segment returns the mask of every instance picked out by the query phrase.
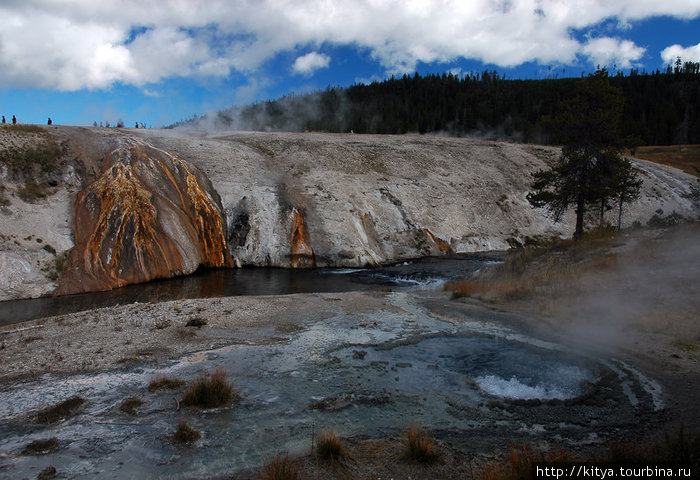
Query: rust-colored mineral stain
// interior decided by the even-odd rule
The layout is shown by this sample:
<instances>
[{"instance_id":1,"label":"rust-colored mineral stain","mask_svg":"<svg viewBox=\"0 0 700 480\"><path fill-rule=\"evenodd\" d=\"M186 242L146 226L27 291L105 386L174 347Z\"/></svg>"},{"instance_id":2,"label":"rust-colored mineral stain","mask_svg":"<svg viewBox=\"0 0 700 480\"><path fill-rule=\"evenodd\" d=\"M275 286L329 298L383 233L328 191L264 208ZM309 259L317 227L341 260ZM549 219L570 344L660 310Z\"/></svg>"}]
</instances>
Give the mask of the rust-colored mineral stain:
<instances>
[{"instance_id":1,"label":"rust-colored mineral stain","mask_svg":"<svg viewBox=\"0 0 700 480\"><path fill-rule=\"evenodd\" d=\"M202 263L207 266L217 267L224 266L232 266L233 262L229 254L225 234L225 227L221 214L199 183L194 175L190 173L186 166L187 172L187 193L190 201L192 217L200 239L200 245L203 254Z\"/></svg>"},{"instance_id":2,"label":"rust-colored mineral stain","mask_svg":"<svg viewBox=\"0 0 700 480\"><path fill-rule=\"evenodd\" d=\"M214 267L233 266L226 242L225 224L220 210L184 161L142 142L137 141L112 152L105 160L105 170L99 178L76 197L75 236L76 246L69 259L65 274L59 281L57 292L61 294L108 289L158 278L166 278L185 273L185 265L204 265Z\"/></svg>"},{"instance_id":3,"label":"rust-colored mineral stain","mask_svg":"<svg viewBox=\"0 0 700 480\"><path fill-rule=\"evenodd\" d=\"M294 220L291 237L291 266L294 268L307 267L311 267L315 266L314 251L308 243L306 234L303 214L295 208L293 210Z\"/></svg>"},{"instance_id":4,"label":"rust-colored mineral stain","mask_svg":"<svg viewBox=\"0 0 700 480\"><path fill-rule=\"evenodd\" d=\"M423 230L430 239L437 247L441 253L448 254L452 252L452 250L450 246L447 242L440 238L435 236L429 229L425 228Z\"/></svg>"}]
</instances>

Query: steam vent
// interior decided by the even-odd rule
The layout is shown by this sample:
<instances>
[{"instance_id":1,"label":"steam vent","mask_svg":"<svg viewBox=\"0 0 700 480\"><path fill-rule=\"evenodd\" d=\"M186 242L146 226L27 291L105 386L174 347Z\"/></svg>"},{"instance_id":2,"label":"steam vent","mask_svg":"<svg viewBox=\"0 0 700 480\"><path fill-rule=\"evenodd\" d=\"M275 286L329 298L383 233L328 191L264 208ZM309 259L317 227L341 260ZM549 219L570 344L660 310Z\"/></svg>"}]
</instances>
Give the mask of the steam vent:
<instances>
[{"instance_id":1,"label":"steam vent","mask_svg":"<svg viewBox=\"0 0 700 480\"><path fill-rule=\"evenodd\" d=\"M128 284L192 273L200 266L215 267L233 266L227 247L225 226L219 197L205 176L182 160L141 140L128 140L104 158L102 175L77 196L75 206L75 247L69 257L56 294L66 294L98 290L108 290Z\"/></svg>"}]
</instances>

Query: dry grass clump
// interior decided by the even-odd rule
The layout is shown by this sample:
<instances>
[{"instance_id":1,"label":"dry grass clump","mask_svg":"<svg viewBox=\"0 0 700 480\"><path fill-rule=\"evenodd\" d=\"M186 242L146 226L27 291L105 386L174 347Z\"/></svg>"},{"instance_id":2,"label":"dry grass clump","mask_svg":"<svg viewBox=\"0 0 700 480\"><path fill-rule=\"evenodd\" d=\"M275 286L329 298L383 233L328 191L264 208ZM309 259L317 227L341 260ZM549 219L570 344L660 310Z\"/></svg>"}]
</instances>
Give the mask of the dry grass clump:
<instances>
[{"instance_id":1,"label":"dry grass clump","mask_svg":"<svg viewBox=\"0 0 700 480\"><path fill-rule=\"evenodd\" d=\"M204 319L200 317L193 317L184 325L187 327L193 327L200 328L203 326L207 325L207 321Z\"/></svg>"},{"instance_id":2,"label":"dry grass clump","mask_svg":"<svg viewBox=\"0 0 700 480\"><path fill-rule=\"evenodd\" d=\"M534 478L535 464L550 464L572 461L573 459L564 452L559 451L555 452L540 453L536 452L528 445L524 445L520 447L510 446L505 462L497 463L492 463L482 466L477 478L484 480L500 480L521 479L525 480Z\"/></svg>"},{"instance_id":3,"label":"dry grass clump","mask_svg":"<svg viewBox=\"0 0 700 480\"><path fill-rule=\"evenodd\" d=\"M332 431L326 430L322 430L319 436L315 450L316 458L323 462L333 464L340 464L350 458L350 455L343 445L341 438Z\"/></svg>"},{"instance_id":4,"label":"dry grass clump","mask_svg":"<svg viewBox=\"0 0 700 480\"><path fill-rule=\"evenodd\" d=\"M283 456L278 453L273 459L265 463L262 471L258 476L258 480L300 480L301 478L300 467L298 462L291 460L287 453Z\"/></svg>"},{"instance_id":5,"label":"dry grass clump","mask_svg":"<svg viewBox=\"0 0 700 480\"><path fill-rule=\"evenodd\" d=\"M227 373L225 369L220 366L214 369L209 377L204 373L193 380L182 398L182 404L188 406L196 406L204 408L213 408L223 406L232 402L235 398L235 393L233 387L227 377Z\"/></svg>"},{"instance_id":6,"label":"dry grass clump","mask_svg":"<svg viewBox=\"0 0 700 480\"><path fill-rule=\"evenodd\" d=\"M37 423L48 424L56 422L72 415L85 403L85 399L77 396L74 396L56 405L49 407L38 412L36 418Z\"/></svg>"},{"instance_id":7,"label":"dry grass clump","mask_svg":"<svg viewBox=\"0 0 700 480\"><path fill-rule=\"evenodd\" d=\"M57 471L55 467L53 466L49 466L45 468L37 475L37 480L52 480L56 478L57 478Z\"/></svg>"},{"instance_id":8,"label":"dry grass clump","mask_svg":"<svg viewBox=\"0 0 700 480\"><path fill-rule=\"evenodd\" d=\"M496 266L486 272L478 279L448 283L444 288L452 293L452 298L474 297L484 301L498 303L526 298L543 288L560 288L572 284L585 272L607 270L617 266L617 257L608 251L614 242L616 232L608 228L601 228L586 233L582 239L576 241L572 240L555 239L511 252L502 264Z\"/></svg>"},{"instance_id":9,"label":"dry grass clump","mask_svg":"<svg viewBox=\"0 0 700 480\"><path fill-rule=\"evenodd\" d=\"M17 190L17 194L24 202L32 203L39 199L46 198L50 192L50 185L46 182L39 183L32 178L25 179L24 185L19 187Z\"/></svg>"},{"instance_id":10,"label":"dry grass clump","mask_svg":"<svg viewBox=\"0 0 700 480\"><path fill-rule=\"evenodd\" d=\"M410 461L426 464L433 464L440 460L441 454L434 441L422 427L420 423L412 423L407 432L404 444L404 457Z\"/></svg>"},{"instance_id":11,"label":"dry grass clump","mask_svg":"<svg viewBox=\"0 0 700 480\"><path fill-rule=\"evenodd\" d=\"M173 440L176 444L183 445L190 445L195 442L201 438L201 432L191 427L187 424L185 420L179 419L177 428L173 436Z\"/></svg>"},{"instance_id":12,"label":"dry grass clump","mask_svg":"<svg viewBox=\"0 0 700 480\"><path fill-rule=\"evenodd\" d=\"M154 392L159 390L174 389L180 388L187 383L183 380L174 378L170 378L162 376L157 376L149 382L148 388L149 392Z\"/></svg>"},{"instance_id":13,"label":"dry grass clump","mask_svg":"<svg viewBox=\"0 0 700 480\"><path fill-rule=\"evenodd\" d=\"M135 397L131 397L123 401L119 408L121 411L131 415L135 415L140 407L144 404L143 400Z\"/></svg>"},{"instance_id":14,"label":"dry grass clump","mask_svg":"<svg viewBox=\"0 0 700 480\"><path fill-rule=\"evenodd\" d=\"M25 455L37 455L44 454L57 449L60 447L59 441L55 438L50 438L48 439L34 440L25 447L22 452Z\"/></svg>"}]
</instances>

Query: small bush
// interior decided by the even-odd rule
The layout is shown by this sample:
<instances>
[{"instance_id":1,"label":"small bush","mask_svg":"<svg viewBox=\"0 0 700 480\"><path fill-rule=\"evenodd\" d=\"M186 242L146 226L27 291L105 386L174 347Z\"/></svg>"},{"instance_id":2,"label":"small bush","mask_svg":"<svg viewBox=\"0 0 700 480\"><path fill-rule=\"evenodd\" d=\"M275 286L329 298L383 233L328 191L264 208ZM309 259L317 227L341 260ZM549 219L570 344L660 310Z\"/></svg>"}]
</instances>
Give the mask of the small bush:
<instances>
[{"instance_id":1,"label":"small bush","mask_svg":"<svg viewBox=\"0 0 700 480\"><path fill-rule=\"evenodd\" d=\"M536 452L528 444L519 447L515 446L510 446L505 462L490 463L483 465L477 478L488 480L534 479L534 467L535 463L554 464L573 461L575 459L563 451L545 452Z\"/></svg>"},{"instance_id":2,"label":"small bush","mask_svg":"<svg viewBox=\"0 0 700 480\"><path fill-rule=\"evenodd\" d=\"M37 480L52 480L56 478L57 476L57 471L55 467L53 466L49 466L45 468L37 475Z\"/></svg>"},{"instance_id":3,"label":"small bush","mask_svg":"<svg viewBox=\"0 0 700 480\"><path fill-rule=\"evenodd\" d=\"M259 480L299 480L301 477L299 464L296 462L291 460L287 454L283 455L277 454L273 459L265 463L262 473L258 477Z\"/></svg>"},{"instance_id":4,"label":"small bush","mask_svg":"<svg viewBox=\"0 0 700 480\"><path fill-rule=\"evenodd\" d=\"M441 454L436 446L433 438L429 436L420 424L413 423L410 427L407 432L405 440L405 451L404 455L406 459L415 462L427 464L431 464L435 463L441 458Z\"/></svg>"},{"instance_id":5,"label":"small bush","mask_svg":"<svg viewBox=\"0 0 700 480\"><path fill-rule=\"evenodd\" d=\"M140 407L145 403L141 399L134 397L127 399L123 401L119 408L121 411L131 415L135 415L139 407Z\"/></svg>"},{"instance_id":6,"label":"small bush","mask_svg":"<svg viewBox=\"0 0 700 480\"><path fill-rule=\"evenodd\" d=\"M178 426L173 436L173 440L176 444L183 445L190 445L195 442L201 438L201 432L191 427L187 424L185 420L180 419L178 422Z\"/></svg>"},{"instance_id":7,"label":"small bush","mask_svg":"<svg viewBox=\"0 0 700 480\"><path fill-rule=\"evenodd\" d=\"M68 399L52 407L39 411L36 418L38 423L47 424L54 423L72 415L86 402L83 398L76 396Z\"/></svg>"},{"instance_id":8,"label":"small bush","mask_svg":"<svg viewBox=\"0 0 700 480\"><path fill-rule=\"evenodd\" d=\"M37 455L44 454L57 449L60 447L59 441L55 438L51 438L49 439L45 439L37 440L33 441L24 448L22 453L25 455Z\"/></svg>"},{"instance_id":9,"label":"small bush","mask_svg":"<svg viewBox=\"0 0 700 480\"><path fill-rule=\"evenodd\" d=\"M176 389L182 387L187 383L183 380L174 378L169 378L161 376L157 376L157 377L151 380L148 387L149 392L153 392L158 390L171 389Z\"/></svg>"},{"instance_id":10,"label":"small bush","mask_svg":"<svg viewBox=\"0 0 700 480\"><path fill-rule=\"evenodd\" d=\"M7 198L5 193L6 187L0 181L0 207L2 206L6 206L10 205L10 200Z\"/></svg>"},{"instance_id":11,"label":"small bush","mask_svg":"<svg viewBox=\"0 0 700 480\"><path fill-rule=\"evenodd\" d=\"M48 194L49 186L47 182L37 183L34 179L30 178L25 180L24 185L18 188L17 191L18 196L25 202L31 203L41 198L45 198Z\"/></svg>"},{"instance_id":12,"label":"small bush","mask_svg":"<svg viewBox=\"0 0 700 480\"><path fill-rule=\"evenodd\" d=\"M349 458L349 454L344 447L340 438L333 431L322 430L319 436L315 451L316 457L321 461L334 464L341 463Z\"/></svg>"},{"instance_id":13,"label":"small bush","mask_svg":"<svg viewBox=\"0 0 700 480\"><path fill-rule=\"evenodd\" d=\"M205 319L198 317L194 317L187 322L185 326L188 327L195 327L200 328L203 326L207 325L207 321Z\"/></svg>"},{"instance_id":14,"label":"small bush","mask_svg":"<svg viewBox=\"0 0 700 480\"><path fill-rule=\"evenodd\" d=\"M223 406L232 402L235 398L235 394L232 386L228 380L226 370L220 367L216 367L208 378L206 373L195 378L185 393L182 400L182 405L195 406L206 408L213 408Z\"/></svg>"}]
</instances>

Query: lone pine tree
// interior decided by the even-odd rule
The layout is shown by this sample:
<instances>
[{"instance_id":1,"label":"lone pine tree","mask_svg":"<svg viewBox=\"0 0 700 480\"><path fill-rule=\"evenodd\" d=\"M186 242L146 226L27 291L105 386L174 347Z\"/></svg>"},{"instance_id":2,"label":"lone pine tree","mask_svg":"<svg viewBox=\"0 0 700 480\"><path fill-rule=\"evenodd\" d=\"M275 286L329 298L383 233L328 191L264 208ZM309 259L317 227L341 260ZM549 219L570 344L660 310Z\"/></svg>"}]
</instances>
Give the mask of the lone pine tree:
<instances>
[{"instance_id":1,"label":"lone pine tree","mask_svg":"<svg viewBox=\"0 0 700 480\"><path fill-rule=\"evenodd\" d=\"M584 231L584 219L587 208L594 207L600 208L601 223L604 211L611 208L610 201L617 198L622 212L622 203L635 199L641 184L636 178L636 174L619 154L617 149L621 146L620 125L624 101L621 90L610 85L607 71L602 68L579 83L575 95L560 105L559 112L547 122L556 130L564 145L561 156L546 169L535 172L532 190L527 197L533 207L545 207L554 213L556 222L571 206L575 207L576 223L574 238L580 238Z\"/></svg>"}]
</instances>

